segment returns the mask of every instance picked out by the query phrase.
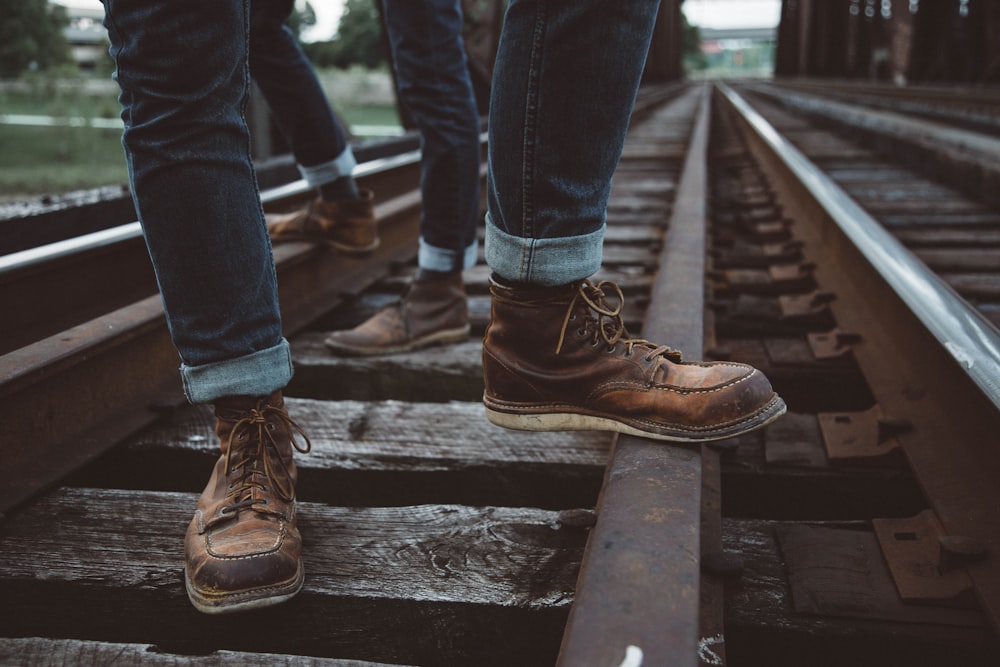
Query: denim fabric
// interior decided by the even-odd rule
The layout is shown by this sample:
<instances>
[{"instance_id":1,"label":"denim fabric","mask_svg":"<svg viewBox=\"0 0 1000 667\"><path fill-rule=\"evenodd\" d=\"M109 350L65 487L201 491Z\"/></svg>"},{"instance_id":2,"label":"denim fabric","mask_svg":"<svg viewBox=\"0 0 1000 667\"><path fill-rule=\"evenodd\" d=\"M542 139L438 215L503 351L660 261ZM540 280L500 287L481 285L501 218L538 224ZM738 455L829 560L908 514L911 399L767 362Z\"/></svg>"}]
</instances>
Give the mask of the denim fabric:
<instances>
[{"instance_id":1,"label":"denim fabric","mask_svg":"<svg viewBox=\"0 0 1000 667\"><path fill-rule=\"evenodd\" d=\"M290 353L282 335L274 264L250 155L249 134L244 115L250 81L247 57L249 25L249 0L104 0L111 55L115 61L124 125L123 141L135 203L159 285L171 334L181 358L186 391L192 401L209 402L235 386L232 379L251 367L262 374L246 377L238 384L240 393L262 396L285 385L291 378Z\"/></svg>"},{"instance_id":2,"label":"denim fabric","mask_svg":"<svg viewBox=\"0 0 1000 667\"><path fill-rule=\"evenodd\" d=\"M468 268L475 264L480 203L480 169L479 118L462 39L463 15L460 0L382 0L401 101L410 113L421 135L422 164L421 185L423 207L421 221L421 249L417 259L421 268L444 271Z\"/></svg>"},{"instance_id":3,"label":"denim fabric","mask_svg":"<svg viewBox=\"0 0 1000 667\"><path fill-rule=\"evenodd\" d=\"M508 280L546 285L563 284L588 277L600 267L603 231L612 178L620 157L660 0L511 0L508 6L495 65L489 119L489 174L487 183L486 260L497 274Z\"/></svg>"},{"instance_id":4,"label":"denim fabric","mask_svg":"<svg viewBox=\"0 0 1000 667\"><path fill-rule=\"evenodd\" d=\"M274 118L287 140L301 172L309 185L316 187L350 174L356 163L343 130L338 123L312 66L285 22L293 8L293 0L253 0L251 4L250 45L249 61L251 75L266 99Z\"/></svg>"},{"instance_id":5,"label":"denim fabric","mask_svg":"<svg viewBox=\"0 0 1000 667\"><path fill-rule=\"evenodd\" d=\"M349 145L334 159L308 167L298 162L298 168L303 178L310 187L317 188L352 173L357 163Z\"/></svg>"}]
</instances>

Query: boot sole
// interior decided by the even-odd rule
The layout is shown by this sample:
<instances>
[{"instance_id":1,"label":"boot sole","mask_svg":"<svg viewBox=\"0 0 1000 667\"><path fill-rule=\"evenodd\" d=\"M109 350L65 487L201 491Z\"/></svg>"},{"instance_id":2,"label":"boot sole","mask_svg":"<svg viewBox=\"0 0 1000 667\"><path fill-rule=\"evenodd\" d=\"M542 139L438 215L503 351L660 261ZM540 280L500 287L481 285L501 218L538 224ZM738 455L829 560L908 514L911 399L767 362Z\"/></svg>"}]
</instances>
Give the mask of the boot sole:
<instances>
[{"instance_id":1,"label":"boot sole","mask_svg":"<svg viewBox=\"0 0 1000 667\"><path fill-rule=\"evenodd\" d=\"M192 584L185 567L185 585L190 602L200 612L211 615L217 615L241 612L277 605L294 597L302 588L304 581L304 569L300 561L296 576L287 582L263 588L224 594L208 595L197 590Z\"/></svg>"},{"instance_id":2,"label":"boot sole","mask_svg":"<svg viewBox=\"0 0 1000 667\"><path fill-rule=\"evenodd\" d=\"M700 430L696 428L665 425L656 430L623 421L614 416L568 411L573 410L573 406L564 406L564 412L543 412L548 406L510 406L505 411L491 407L489 399L484 396L487 417L491 423L509 429L527 431L563 431L586 430L609 431L658 440L678 442L705 442L733 437L768 425L786 412L786 404L776 393L767 404L747 417L715 427Z\"/></svg>"},{"instance_id":3,"label":"boot sole","mask_svg":"<svg viewBox=\"0 0 1000 667\"><path fill-rule=\"evenodd\" d=\"M361 347L343 344L326 339L323 343L332 351L349 356L373 356L413 351L432 346L461 342L467 340L472 327L468 324L460 328L441 330L413 340L398 345L377 347Z\"/></svg>"}]
</instances>

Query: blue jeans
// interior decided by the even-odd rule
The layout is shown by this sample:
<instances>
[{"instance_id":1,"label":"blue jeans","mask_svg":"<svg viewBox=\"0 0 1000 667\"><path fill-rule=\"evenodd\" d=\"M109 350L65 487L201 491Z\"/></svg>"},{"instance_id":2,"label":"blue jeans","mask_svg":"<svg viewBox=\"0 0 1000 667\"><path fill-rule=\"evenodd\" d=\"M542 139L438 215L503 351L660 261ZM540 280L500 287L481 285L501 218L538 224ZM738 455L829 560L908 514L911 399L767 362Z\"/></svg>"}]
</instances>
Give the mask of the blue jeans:
<instances>
[{"instance_id":1,"label":"blue jeans","mask_svg":"<svg viewBox=\"0 0 1000 667\"><path fill-rule=\"evenodd\" d=\"M485 249L487 262L502 279L541 285L561 285L588 277L600 269L608 198L639 84L660 0L512 0L508 5L493 76L489 122L489 144Z\"/></svg>"},{"instance_id":2,"label":"blue jeans","mask_svg":"<svg viewBox=\"0 0 1000 667\"><path fill-rule=\"evenodd\" d=\"M258 85L289 144L303 178L313 189L350 174L357 163L343 130L338 123L312 66L291 30L285 24L293 9L294 0L252 0L249 61L251 76Z\"/></svg>"},{"instance_id":3,"label":"blue jeans","mask_svg":"<svg viewBox=\"0 0 1000 667\"><path fill-rule=\"evenodd\" d=\"M477 261L477 230L480 205L479 182L480 157L479 118L462 39L463 15L460 0L382 0L386 25L392 51L400 99L412 116L421 136L422 164L421 182L422 200L421 234L418 261L420 268L442 271L451 271L472 267Z\"/></svg>"},{"instance_id":4,"label":"blue jeans","mask_svg":"<svg viewBox=\"0 0 1000 667\"><path fill-rule=\"evenodd\" d=\"M274 264L250 154L249 134L244 115L250 82L248 59L250 0L104 0L111 55L115 62L125 127L123 137L133 196L159 285L172 338L181 358L181 374L189 400L200 403L231 395L265 395L284 387L293 375L289 345L282 335Z\"/></svg>"}]
</instances>

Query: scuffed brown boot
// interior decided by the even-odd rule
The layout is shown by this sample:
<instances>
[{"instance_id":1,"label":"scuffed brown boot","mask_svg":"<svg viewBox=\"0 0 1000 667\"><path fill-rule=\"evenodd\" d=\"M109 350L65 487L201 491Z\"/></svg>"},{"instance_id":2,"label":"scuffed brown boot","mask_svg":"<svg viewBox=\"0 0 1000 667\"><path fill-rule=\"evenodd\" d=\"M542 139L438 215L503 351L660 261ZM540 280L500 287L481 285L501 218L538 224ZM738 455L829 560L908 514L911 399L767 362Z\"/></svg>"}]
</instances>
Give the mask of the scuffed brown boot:
<instances>
[{"instance_id":1,"label":"scuffed brown boot","mask_svg":"<svg viewBox=\"0 0 1000 667\"><path fill-rule=\"evenodd\" d=\"M785 413L785 405L762 373L746 364L723 362L681 362L680 354L671 348L628 336L621 316L623 297L620 288L607 281L595 285L588 281L564 287L510 288L491 280L492 311L483 346L484 402L490 422L509 428L529 431L606 430L670 441L706 441L731 437L765 425ZM609 305L604 291L613 292L617 305Z\"/></svg>"},{"instance_id":2,"label":"scuffed brown boot","mask_svg":"<svg viewBox=\"0 0 1000 667\"><path fill-rule=\"evenodd\" d=\"M336 353L347 355L374 355L401 352L466 340L470 332L467 301L461 272L455 272L442 279L414 279L401 300L381 310L369 319L353 329L333 332L325 340L326 346Z\"/></svg>"},{"instance_id":3,"label":"scuffed brown boot","mask_svg":"<svg viewBox=\"0 0 1000 667\"><path fill-rule=\"evenodd\" d=\"M378 248L379 242L373 204L374 196L371 190L361 190L359 198L326 202L319 198L312 200L306 209L288 214L270 214L266 216L270 236L273 242L292 241L322 242L346 253L366 253Z\"/></svg>"},{"instance_id":4,"label":"scuffed brown boot","mask_svg":"<svg viewBox=\"0 0 1000 667\"><path fill-rule=\"evenodd\" d=\"M302 587L304 575L301 559L301 538L297 529L294 488L297 476L292 449L305 453L311 448L309 440L286 412L280 391L268 397L231 397L215 402L216 431L221 442L222 453L200 498L185 538L185 581L189 598L197 610L209 614L220 614L254 609L280 603L294 596ZM303 438L303 445L296 440L296 434Z\"/></svg>"}]
</instances>

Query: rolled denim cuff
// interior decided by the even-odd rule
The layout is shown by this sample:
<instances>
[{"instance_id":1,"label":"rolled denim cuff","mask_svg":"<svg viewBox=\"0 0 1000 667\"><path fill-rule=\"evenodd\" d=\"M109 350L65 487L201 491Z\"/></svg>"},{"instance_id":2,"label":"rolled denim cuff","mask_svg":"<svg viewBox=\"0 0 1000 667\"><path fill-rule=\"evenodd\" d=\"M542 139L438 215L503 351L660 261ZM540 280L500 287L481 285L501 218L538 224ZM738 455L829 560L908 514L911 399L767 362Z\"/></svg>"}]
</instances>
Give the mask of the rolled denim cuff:
<instances>
[{"instance_id":1,"label":"rolled denim cuff","mask_svg":"<svg viewBox=\"0 0 1000 667\"><path fill-rule=\"evenodd\" d=\"M338 157L330 161L309 167L298 165L299 172L310 187L316 188L334 181L341 177L351 175L357 163L350 146L347 146Z\"/></svg>"},{"instance_id":2,"label":"rolled denim cuff","mask_svg":"<svg viewBox=\"0 0 1000 667\"><path fill-rule=\"evenodd\" d=\"M439 248L429 244L421 236L419 240L418 257L418 264L420 268L442 272L450 272L459 268L464 271L476 265L478 257L478 241L474 241L463 251Z\"/></svg>"},{"instance_id":3,"label":"rolled denim cuff","mask_svg":"<svg viewBox=\"0 0 1000 667\"><path fill-rule=\"evenodd\" d=\"M485 234L485 260L492 270L506 280L545 286L563 285L587 278L600 270L606 223L592 233L577 236L537 239L514 236L498 229L487 212Z\"/></svg>"},{"instance_id":4,"label":"rolled denim cuff","mask_svg":"<svg viewBox=\"0 0 1000 667\"><path fill-rule=\"evenodd\" d=\"M220 398L231 396L266 396L288 385L293 375L293 366L289 343L283 338L276 346L234 359L196 366L181 365L181 375L185 394L191 403L210 403Z\"/></svg>"}]
</instances>

